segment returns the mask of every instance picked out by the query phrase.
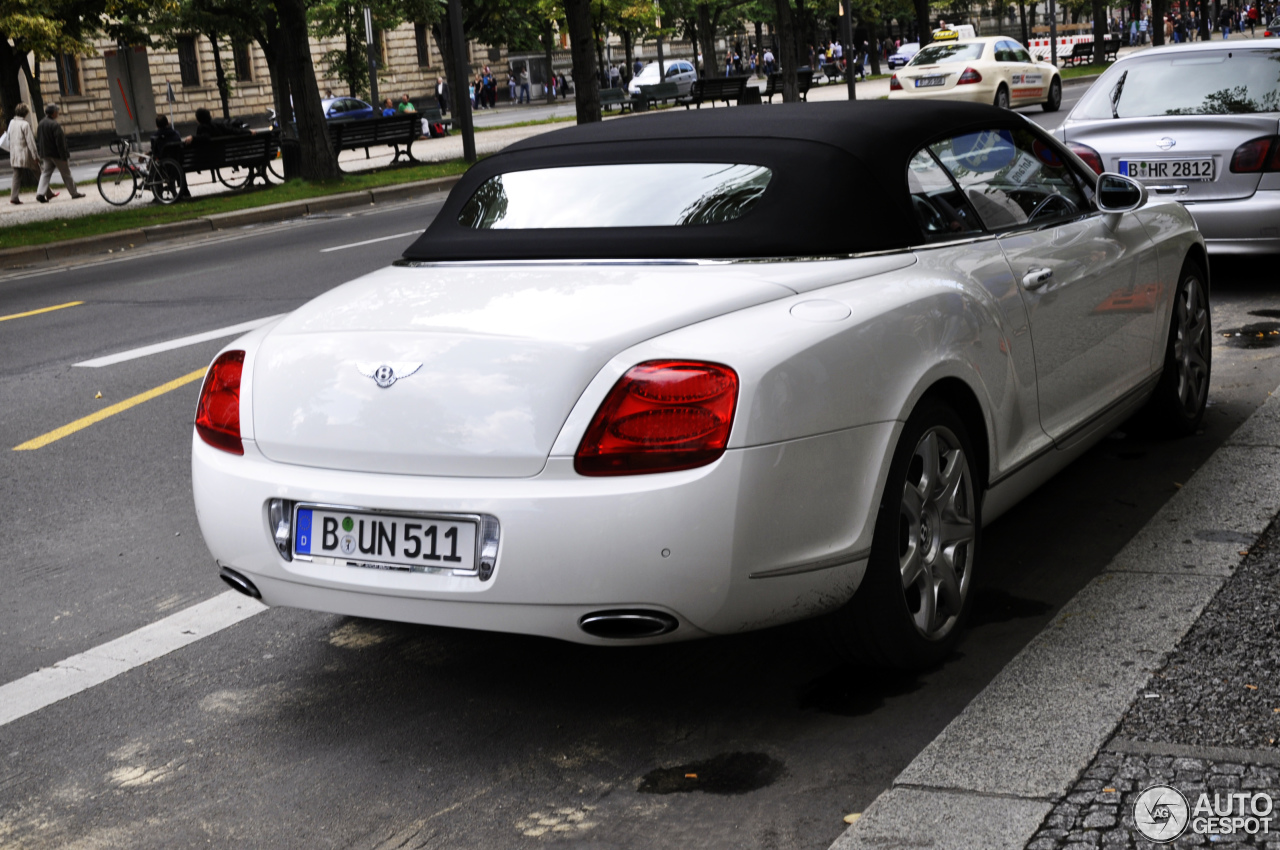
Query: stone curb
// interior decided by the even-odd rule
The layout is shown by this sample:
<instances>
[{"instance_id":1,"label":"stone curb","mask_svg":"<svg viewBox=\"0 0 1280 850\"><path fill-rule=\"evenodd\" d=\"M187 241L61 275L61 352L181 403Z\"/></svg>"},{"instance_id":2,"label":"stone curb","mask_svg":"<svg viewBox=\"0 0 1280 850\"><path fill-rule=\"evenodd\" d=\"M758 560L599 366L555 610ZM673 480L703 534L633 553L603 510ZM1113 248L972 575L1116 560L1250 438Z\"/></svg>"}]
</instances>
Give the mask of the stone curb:
<instances>
[{"instance_id":1,"label":"stone curb","mask_svg":"<svg viewBox=\"0 0 1280 850\"><path fill-rule=\"evenodd\" d=\"M834 844L830 850L916 846L939 848L1024 848L1054 804L1065 796L1113 732L1138 690L1191 626L1239 562L1239 551L1251 547L1280 509L1280 387L1132 539L1100 574L1067 603L1060 614L927 746Z\"/></svg>"},{"instance_id":2,"label":"stone curb","mask_svg":"<svg viewBox=\"0 0 1280 850\"><path fill-rule=\"evenodd\" d=\"M72 257L127 249L195 234L265 223L282 221L339 209L383 203L394 203L434 194L448 193L463 175L453 175L447 177L314 198L210 215L199 218L40 245L0 249L0 269L16 268Z\"/></svg>"}]
</instances>

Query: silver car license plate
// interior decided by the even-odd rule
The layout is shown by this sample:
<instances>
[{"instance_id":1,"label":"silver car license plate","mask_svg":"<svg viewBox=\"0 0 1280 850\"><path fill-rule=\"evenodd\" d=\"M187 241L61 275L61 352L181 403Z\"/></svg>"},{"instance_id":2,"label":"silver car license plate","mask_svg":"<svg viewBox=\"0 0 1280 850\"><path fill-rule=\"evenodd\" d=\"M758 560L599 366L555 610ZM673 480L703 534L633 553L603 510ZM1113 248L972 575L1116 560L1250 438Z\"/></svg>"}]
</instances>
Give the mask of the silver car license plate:
<instances>
[{"instance_id":1,"label":"silver car license plate","mask_svg":"<svg viewBox=\"0 0 1280 850\"><path fill-rule=\"evenodd\" d=\"M915 84L916 88L941 86L945 84L947 78L946 74L937 76L920 77L915 79Z\"/></svg>"},{"instance_id":2,"label":"silver car license plate","mask_svg":"<svg viewBox=\"0 0 1280 850\"><path fill-rule=\"evenodd\" d=\"M1210 158L1196 158L1198 159L1119 160L1119 173L1137 180L1167 180L1171 179L1197 181L1214 181L1214 160Z\"/></svg>"},{"instance_id":3,"label":"silver car license plate","mask_svg":"<svg viewBox=\"0 0 1280 850\"><path fill-rule=\"evenodd\" d=\"M477 523L469 518L432 517L369 512L326 507L298 506L294 526L294 555L306 559L331 559L335 563L355 566L413 571L439 569L471 572L476 569Z\"/></svg>"}]
</instances>

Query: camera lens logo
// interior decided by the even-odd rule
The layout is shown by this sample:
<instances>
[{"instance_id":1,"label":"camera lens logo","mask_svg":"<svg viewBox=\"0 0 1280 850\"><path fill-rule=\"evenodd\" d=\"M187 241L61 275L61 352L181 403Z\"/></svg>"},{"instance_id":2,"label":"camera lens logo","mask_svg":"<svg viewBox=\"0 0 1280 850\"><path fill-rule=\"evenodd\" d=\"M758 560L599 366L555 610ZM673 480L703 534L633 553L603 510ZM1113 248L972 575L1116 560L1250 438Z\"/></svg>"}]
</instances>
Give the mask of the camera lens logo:
<instances>
[{"instance_id":1,"label":"camera lens logo","mask_svg":"<svg viewBox=\"0 0 1280 850\"><path fill-rule=\"evenodd\" d=\"M1189 818L1189 805L1186 799L1178 790L1166 785L1157 785L1144 790L1135 801L1134 810L1134 817L1137 828L1146 838L1158 843L1167 843L1176 840L1186 829Z\"/></svg>"}]
</instances>

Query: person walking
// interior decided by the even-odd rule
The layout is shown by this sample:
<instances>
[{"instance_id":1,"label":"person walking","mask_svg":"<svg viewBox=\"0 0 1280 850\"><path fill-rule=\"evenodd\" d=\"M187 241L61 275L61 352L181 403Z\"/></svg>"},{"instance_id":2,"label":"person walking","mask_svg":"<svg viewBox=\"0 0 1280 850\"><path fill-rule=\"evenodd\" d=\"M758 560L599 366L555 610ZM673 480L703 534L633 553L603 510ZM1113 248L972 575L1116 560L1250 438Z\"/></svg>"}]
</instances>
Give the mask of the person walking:
<instances>
[{"instance_id":1,"label":"person walking","mask_svg":"<svg viewBox=\"0 0 1280 850\"><path fill-rule=\"evenodd\" d=\"M766 48L763 57L764 68L766 76L771 75L775 70L775 58L773 53L770 48Z\"/></svg>"},{"instance_id":2,"label":"person walking","mask_svg":"<svg viewBox=\"0 0 1280 850\"><path fill-rule=\"evenodd\" d=\"M1224 41L1229 38L1231 27L1231 12L1224 6L1219 18L1219 25Z\"/></svg>"},{"instance_id":3,"label":"person walking","mask_svg":"<svg viewBox=\"0 0 1280 850\"><path fill-rule=\"evenodd\" d=\"M40 165L40 160L34 133L27 119L30 110L25 103L17 103L14 112L15 116L8 126L7 131L10 156L10 164L13 172L10 203L16 205L22 204L19 197L22 183L27 171L35 177Z\"/></svg>"},{"instance_id":4,"label":"person walking","mask_svg":"<svg viewBox=\"0 0 1280 850\"><path fill-rule=\"evenodd\" d=\"M519 72L519 104L531 103L530 76L526 67L522 66Z\"/></svg>"},{"instance_id":5,"label":"person walking","mask_svg":"<svg viewBox=\"0 0 1280 850\"><path fill-rule=\"evenodd\" d=\"M438 76L435 85L434 94L441 113L443 115L448 113L448 91L446 82L442 77Z\"/></svg>"},{"instance_id":6,"label":"person walking","mask_svg":"<svg viewBox=\"0 0 1280 850\"><path fill-rule=\"evenodd\" d=\"M37 148L41 159L41 174L36 196L37 202L46 203L60 193L50 191L50 181L55 168L59 171L71 198L76 199L84 197L77 189L69 167L69 151L64 130L57 120L61 109L55 104L48 104L45 109L46 117L39 122L36 133Z\"/></svg>"}]
</instances>

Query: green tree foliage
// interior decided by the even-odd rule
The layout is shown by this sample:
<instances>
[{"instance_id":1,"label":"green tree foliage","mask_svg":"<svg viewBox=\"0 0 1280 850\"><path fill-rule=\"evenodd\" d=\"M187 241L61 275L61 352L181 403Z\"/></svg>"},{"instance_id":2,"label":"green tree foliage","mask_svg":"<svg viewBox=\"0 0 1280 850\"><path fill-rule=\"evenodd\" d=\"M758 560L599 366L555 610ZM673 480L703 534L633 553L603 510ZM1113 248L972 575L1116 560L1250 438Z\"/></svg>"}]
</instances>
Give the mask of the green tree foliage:
<instances>
[{"instance_id":1,"label":"green tree foliage","mask_svg":"<svg viewBox=\"0 0 1280 850\"><path fill-rule=\"evenodd\" d=\"M308 15L313 35L321 39L342 39L342 45L326 52L322 58L326 76L344 82L351 97L368 97L370 88L368 50L363 13L364 5L370 6L374 31L391 30L404 21L404 7L393 0L316 0L310 4Z\"/></svg>"}]
</instances>

